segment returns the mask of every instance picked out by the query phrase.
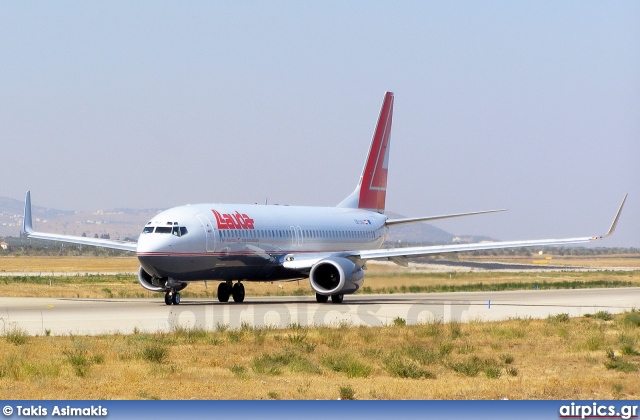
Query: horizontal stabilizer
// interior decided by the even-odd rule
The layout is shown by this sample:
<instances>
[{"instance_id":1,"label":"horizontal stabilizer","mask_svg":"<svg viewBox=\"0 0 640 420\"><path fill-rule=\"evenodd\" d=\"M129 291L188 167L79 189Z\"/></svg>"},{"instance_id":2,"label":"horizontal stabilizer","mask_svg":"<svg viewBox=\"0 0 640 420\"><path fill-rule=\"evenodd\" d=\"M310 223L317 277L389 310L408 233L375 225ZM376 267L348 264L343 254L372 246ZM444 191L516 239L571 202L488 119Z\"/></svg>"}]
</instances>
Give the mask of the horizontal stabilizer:
<instances>
[{"instance_id":1,"label":"horizontal stabilizer","mask_svg":"<svg viewBox=\"0 0 640 420\"><path fill-rule=\"evenodd\" d=\"M483 214L499 212L506 211L506 209L500 209L498 210L481 211L475 212L454 214L433 216L425 217L409 218L397 219L389 219L384 223L388 226L409 223L421 222L439 220L467 216Z\"/></svg>"}]
</instances>

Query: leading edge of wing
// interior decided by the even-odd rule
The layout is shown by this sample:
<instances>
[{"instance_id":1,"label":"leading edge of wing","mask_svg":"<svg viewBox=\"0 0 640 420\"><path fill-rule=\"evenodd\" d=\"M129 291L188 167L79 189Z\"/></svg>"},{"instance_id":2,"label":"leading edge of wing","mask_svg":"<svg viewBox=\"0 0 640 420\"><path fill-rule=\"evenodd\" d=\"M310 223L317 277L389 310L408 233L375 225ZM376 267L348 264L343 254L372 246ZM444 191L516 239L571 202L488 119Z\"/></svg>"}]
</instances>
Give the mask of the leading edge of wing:
<instances>
[{"instance_id":1,"label":"leading edge of wing","mask_svg":"<svg viewBox=\"0 0 640 420\"><path fill-rule=\"evenodd\" d=\"M33 231L32 223L30 191L27 191L26 195L25 204L23 226L23 231L27 238L49 240L84 245L115 249L135 252L137 249L137 243L133 242L107 239L93 238L39 232Z\"/></svg>"},{"instance_id":2,"label":"leading edge of wing","mask_svg":"<svg viewBox=\"0 0 640 420\"><path fill-rule=\"evenodd\" d=\"M606 238L614 232L623 208L627 198L626 193L607 233L602 236L597 236L555 239L529 240L497 242L486 242L467 244L460 244L418 247L396 248L360 251L352 254L363 260L374 259L424 256L443 253L459 252L507 248L522 247L557 245L569 245L586 243Z\"/></svg>"},{"instance_id":3,"label":"leading edge of wing","mask_svg":"<svg viewBox=\"0 0 640 420\"><path fill-rule=\"evenodd\" d=\"M557 245L565 245L587 243L600 238L598 237L581 237L577 238L556 239L536 240L510 241L502 242L487 242L467 244L442 245L417 247L395 248L360 251L356 253L362 260L401 257L415 257L446 253L507 248L536 246Z\"/></svg>"}]
</instances>

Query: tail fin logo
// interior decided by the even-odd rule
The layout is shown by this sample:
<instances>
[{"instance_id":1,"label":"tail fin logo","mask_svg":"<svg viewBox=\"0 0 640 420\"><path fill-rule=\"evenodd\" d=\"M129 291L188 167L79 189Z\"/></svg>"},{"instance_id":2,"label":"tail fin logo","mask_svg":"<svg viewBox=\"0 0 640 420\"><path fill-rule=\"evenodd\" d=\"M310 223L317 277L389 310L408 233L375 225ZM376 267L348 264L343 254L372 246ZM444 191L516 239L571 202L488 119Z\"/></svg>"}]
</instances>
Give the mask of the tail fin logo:
<instances>
[{"instance_id":1,"label":"tail fin logo","mask_svg":"<svg viewBox=\"0 0 640 420\"><path fill-rule=\"evenodd\" d=\"M380 212L384 212L385 207L387 180L390 142L389 142L392 123L393 105L394 97L392 92L387 92L385 97L367 159L363 172L360 185L359 208Z\"/></svg>"}]
</instances>

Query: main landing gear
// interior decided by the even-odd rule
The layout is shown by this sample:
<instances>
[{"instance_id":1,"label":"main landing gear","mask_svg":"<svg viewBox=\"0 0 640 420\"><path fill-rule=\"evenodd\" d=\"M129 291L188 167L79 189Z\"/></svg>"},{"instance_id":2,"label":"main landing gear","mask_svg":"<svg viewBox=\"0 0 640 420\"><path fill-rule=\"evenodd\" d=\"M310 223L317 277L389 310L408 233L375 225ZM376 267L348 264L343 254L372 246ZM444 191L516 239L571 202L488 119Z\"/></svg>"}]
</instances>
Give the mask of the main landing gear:
<instances>
[{"instance_id":1,"label":"main landing gear","mask_svg":"<svg viewBox=\"0 0 640 420\"><path fill-rule=\"evenodd\" d=\"M228 281L222 282L218 285L217 295L219 302L228 302L230 297L233 297L233 301L239 303L243 302L245 297L245 290L243 284L239 281L235 284L232 285L232 281Z\"/></svg>"},{"instance_id":2,"label":"main landing gear","mask_svg":"<svg viewBox=\"0 0 640 420\"><path fill-rule=\"evenodd\" d=\"M330 296L331 298L332 303L338 304L342 303L344 298L344 294L336 294ZM329 295L323 295L316 293L316 301L319 303L327 303L329 299Z\"/></svg>"},{"instance_id":3,"label":"main landing gear","mask_svg":"<svg viewBox=\"0 0 640 420\"><path fill-rule=\"evenodd\" d=\"M180 293L178 292L167 291L164 298L166 306L167 305L179 305L180 303Z\"/></svg>"}]
</instances>

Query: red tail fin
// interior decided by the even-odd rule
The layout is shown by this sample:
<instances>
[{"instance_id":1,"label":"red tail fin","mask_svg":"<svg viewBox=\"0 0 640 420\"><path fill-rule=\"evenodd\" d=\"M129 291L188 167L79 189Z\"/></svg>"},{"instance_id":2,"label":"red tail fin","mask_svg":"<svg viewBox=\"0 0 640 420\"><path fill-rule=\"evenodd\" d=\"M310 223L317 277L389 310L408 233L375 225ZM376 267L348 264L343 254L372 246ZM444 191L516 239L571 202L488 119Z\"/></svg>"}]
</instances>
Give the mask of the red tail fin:
<instances>
[{"instance_id":1,"label":"red tail fin","mask_svg":"<svg viewBox=\"0 0 640 420\"><path fill-rule=\"evenodd\" d=\"M358 185L353 193L337 206L340 207L346 207L366 209L383 213L385 208L389 151L389 140L392 123L393 105L394 97L392 92L386 92L381 111L371 144L368 156Z\"/></svg>"}]
</instances>

